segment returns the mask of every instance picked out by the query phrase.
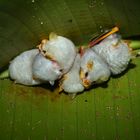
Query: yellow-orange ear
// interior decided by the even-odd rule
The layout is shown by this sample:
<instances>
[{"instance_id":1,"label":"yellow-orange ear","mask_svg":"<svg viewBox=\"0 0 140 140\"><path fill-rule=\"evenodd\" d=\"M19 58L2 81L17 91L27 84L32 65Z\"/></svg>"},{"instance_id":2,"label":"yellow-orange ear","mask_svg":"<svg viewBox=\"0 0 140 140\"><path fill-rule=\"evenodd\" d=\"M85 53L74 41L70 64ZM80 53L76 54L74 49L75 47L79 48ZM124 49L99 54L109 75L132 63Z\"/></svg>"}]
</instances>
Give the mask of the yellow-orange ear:
<instances>
[{"instance_id":1,"label":"yellow-orange ear","mask_svg":"<svg viewBox=\"0 0 140 140\"><path fill-rule=\"evenodd\" d=\"M85 51L84 47L82 45L79 49L80 56L82 57Z\"/></svg>"},{"instance_id":2,"label":"yellow-orange ear","mask_svg":"<svg viewBox=\"0 0 140 140\"><path fill-rule=\"evenodd\" d=\"M129 46L130 45L131 41L132 40L122 40Z\"/></svg>"},{"instance_id":3,"label":"yellow-orange ear","mask_svg":"<svg viewBox=\"0 0 140 140\"><path fill-rule=\"evenodd\" d=\"M82 81L85 88L89 88L91 85L91 84L90 80L86 79L85 79Z\"/></svg>"},{"instance_id":4,"label":"yellow-orange ear","mask_svg":"<svg viewBox=\"0 0 140 140\"><path fill-rule=\"evenodd\" d=\"M87 64L87 67L90 72L93 68L93 61L91 60L89 60Z\"/></svg>"},{"instance_id":5,"label":"yellow-orange ear","mask_svg":"<svg viewBox=\"0 0 140 140\"><path fill-rule=\"evenodd\" d=\"M58 91L60 94L63 90L62 86L59 86L59 91Z\"/></svg>"},{"instance_id":6,"label":"yellow-orange ear","mask_svg":"<svg viewBox=\"0 0 140 140\"><path fill-rule=\"evenodd\" d=\"M39 45L37 45L37 47L41 52L43 47L47 42L48 40L47 39L43 39Z\"/></svg>"},{"instance_id":7,"label":"yellow-orange ear","mask_svg":"<svg viewBox=\"0 0 140 140\"><path fill-rule=\"evenodd\" d=\"M56 33L52 32L49 34L49 40L56 39L58 36Z\"/></svg>"},{"instance_id":8,"label":"yellow-orange ear","mask_svg":"<svg viewBox=\"0 0 140 140\"><path fill-rule=\"evenodd\" d=\"M63 87L63 81L67 79L67 75L66 74L64 75L63 76L60 80L59 83L59 93L60 93L64 90Z\"/></svg>"}]
</instances>

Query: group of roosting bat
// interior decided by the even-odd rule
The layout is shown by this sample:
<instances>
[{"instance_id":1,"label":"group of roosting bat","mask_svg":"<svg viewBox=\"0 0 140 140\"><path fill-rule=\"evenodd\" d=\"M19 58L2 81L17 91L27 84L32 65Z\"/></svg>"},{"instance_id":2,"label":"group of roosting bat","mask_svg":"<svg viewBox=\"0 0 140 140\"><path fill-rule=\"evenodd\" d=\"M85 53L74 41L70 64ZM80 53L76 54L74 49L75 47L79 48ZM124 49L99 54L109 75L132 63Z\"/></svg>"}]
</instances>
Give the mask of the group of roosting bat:
<instances>
[{"instance_id":1,"label":"group of roosting bat","mask_svg":"<svg viewBox=\"0 0 140 140\"><path fill-rule=\"evenodd\" d=\"M118 27L115 27L90 41L88 45L83 47L77 48L72 41L65 37L59 36L54 33L50 33L49 38L42 40L40 45L37 46L38 48L26 51L22 53L16 57L12 60L9 66L9 72L10 78L14 80L16 84L17 83L25 85L37 85L46 83L50 83L51 86L53 86L56 80L59 81L59 87L60 92L64 91L70 95L75 96L77 93L82 92L86 89L95 84L99 84L108 81L110 76L119 74L124 71L127 67L131 58L131 52L132 50L129 45L126 41L122 39L120 35L116 33L119 29Z\"/></svg>"}]
</instances>

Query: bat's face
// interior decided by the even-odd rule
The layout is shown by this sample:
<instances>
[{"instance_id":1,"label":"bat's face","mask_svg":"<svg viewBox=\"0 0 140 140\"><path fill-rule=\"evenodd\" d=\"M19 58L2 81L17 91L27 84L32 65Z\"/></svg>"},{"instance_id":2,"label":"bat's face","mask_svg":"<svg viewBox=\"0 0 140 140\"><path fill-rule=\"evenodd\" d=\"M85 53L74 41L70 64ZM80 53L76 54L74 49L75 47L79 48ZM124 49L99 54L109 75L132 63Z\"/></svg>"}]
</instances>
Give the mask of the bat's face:
<instances>
[{"instance_id":1,"label":"bat's face","mask_svg":"<svg viewBox=\"0 0 140 140\"><path fill-rule=\"evenodd\" d=\"M85 53L85 57L84 55L82 59L81 58L82 61L81 62L80 77L85 88L87 88L92 84L93 80L92 76L94 72L94 60L90 58L89 60L89 58L90 52L87 58Z\"/></svg>"},{"instance_id":2,"label":"bat's face","mask_svg":"<svg viewBox=\"0 0 140 140\"><path fill-rule=\"evenodd\" d=\"M57 62L55 61L51 61L47 59L40 53L35 57L33 64L33 74L35 78L45 81L54 81L58 79L62 76L61 68Z\"/></svg>"},{"instance_id":3,"label":"bat's face","mask_svg":"<svg viewBox=\"0 0 140 140\"><path fill-rule=\"evenodd\" d=\"M107 66L100 57L91 50L90 49L86 51L82 57L81 62L81 64L80 77L82 81L84 86L86 87L84 88L87 88L93 84L100 83L101 83L108 80L108 79L110 75L110 71Z\"/></svg>"},{"instance_id":4,"label":"bat's face","mask_svg":"<svg viewBox=\"0 0 140 140\"><path fill-rule=\"evenodd\" d=\"M100 65L98 70L98 67L97 69L95 68L96 69L93 68L92 70L86 69L81 68L80 73L80 77L85 88L87 88L94 84L99 84L104 82L108 80L110 75L110 71L107 69L103 70L105 69L100 69Z\"/></svg>"},{"instance_id":5,"label":"bat's face","mask_svg":"<svg viewBox=\"0 0 140 140\"><path fill-rule=\"evenodd\" d=\"M63 75L61 67L59 66L57 62L53 61L51 61L51 66L50 71L51 69L52 73L54 73L57 78L55 79L60 79L62 76Z\"/></svg>"},{"instance_id":6,"label":"bat's face","mask_svg":"<svg viewBox=\"0 0 140 140\"><path fill-rule=\"evenodd\" d=\"M67 73L71 67L73 63L76 56L76 51L75 46L72 41L64 37L56 35L57 34L51 33L49 36L49 40L42 40L41 44L38 46L40 51L43 55L43 56L49 60L54 61L56 61L60 66L62 70L63 68L63 74Z\"/></svg>"},{"instance_id":7,"label":"bat's face","mask_svg":"<svg viewBox=\"0 0 140 140\"><path fill-rule=\"evenodd\" d=\"M54 56L52 56L49 52L49 47L54 48L53 47L53 44L50 43L53 42L59 37L54 33L50 33L49 38L50 39L44 39L42 40L40 45L37 46L39 50L42 54L44 56L48 59L51 60L55 60ZM47 45L48 47L46 47Z\"/></svg>"},{"instance_id":8,"label":"bat's face","mask_svg":"<svg viewBox=\"0 0 140 140\"><path fill-rule=\"evenodd\" d=\"M89 72L84 70L84 69L81 68L80 73L80 77L82 81L84 87L86 88L90 87L90 86L92 82L91 83Z\"/></svg>"}]
</instances>

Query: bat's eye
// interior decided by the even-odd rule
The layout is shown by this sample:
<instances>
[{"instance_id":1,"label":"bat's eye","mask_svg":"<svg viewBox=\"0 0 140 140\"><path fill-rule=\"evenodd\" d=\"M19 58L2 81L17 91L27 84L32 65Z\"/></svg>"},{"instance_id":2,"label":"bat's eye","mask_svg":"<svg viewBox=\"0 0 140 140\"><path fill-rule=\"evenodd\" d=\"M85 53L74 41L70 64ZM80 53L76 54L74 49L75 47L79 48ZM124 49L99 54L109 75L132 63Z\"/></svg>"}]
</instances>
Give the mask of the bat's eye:
<instances>
[{"instance_id":1,"label":"bat's eye","mask_svg":"<svg viewBox=\"0 0 140 140\"><path fill-rule=\"evenodd\" d=\"M41 51L45 54L47 52L44 50Z\"/></svg>"},{"instance_id":2,"label":"bat's eye","mask_svg":"<svg viewBox=\"0 0 140 140\"><path fill-rule=\"evenodd\" d=\"M63 69L58 70L61 72L63 72Z\"/></svg>"},{"instance_id":3,"label":"bat's eye","mask_svg":"<svg viewBox=\"0 0 140 140\"><path fill-rule=\"evenodd\" d=\"M86 78L88 76L88 72L86 72L85 75Z\"/></svg>"}]
</instances>

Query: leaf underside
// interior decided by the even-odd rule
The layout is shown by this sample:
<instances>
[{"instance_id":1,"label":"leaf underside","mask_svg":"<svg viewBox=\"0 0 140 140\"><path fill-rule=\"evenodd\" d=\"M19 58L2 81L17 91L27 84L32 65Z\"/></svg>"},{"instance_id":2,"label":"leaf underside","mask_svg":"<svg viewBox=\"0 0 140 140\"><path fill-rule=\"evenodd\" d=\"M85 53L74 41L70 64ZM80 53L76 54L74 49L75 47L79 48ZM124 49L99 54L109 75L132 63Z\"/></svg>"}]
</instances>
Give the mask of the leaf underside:
<instances>
[{"instance_id":1,"label":"leaf underside","mask_svg":"<svg viewBox=\"0 0 140 140\"><path fill-rule=\"evenodd\" d=\"M98 87L93 87L92 89L81 94L72 100L68 95L63 94L58 94L58 88L49 88L50 86L45 85L37 87L28 87L14 84L13 81L7 80L0 80L0 140L12 140L16 139L25 140L77 140L79 139L84 140L92 139L97 140L136 140L140 139L140 113L139 109L140 103L140 79L140 59L137 58L131 62L126 72L119 76L111 78L109 82ZM110 0L63 0L12 0L0 0L0 70L6 66L12 58L21 52L35 47L44 38L48 38L49 32L55 32L60 35L68 37L77 45L82 45L88 41L97 33L99 33L106 29L114 27L114 25L120 26L120 32L124 38L139 36L140 34L140 12L139 8L140 2L139 0L130 1L132 0L118 0L114 1Z\"/></svg>"}]
</instances>

